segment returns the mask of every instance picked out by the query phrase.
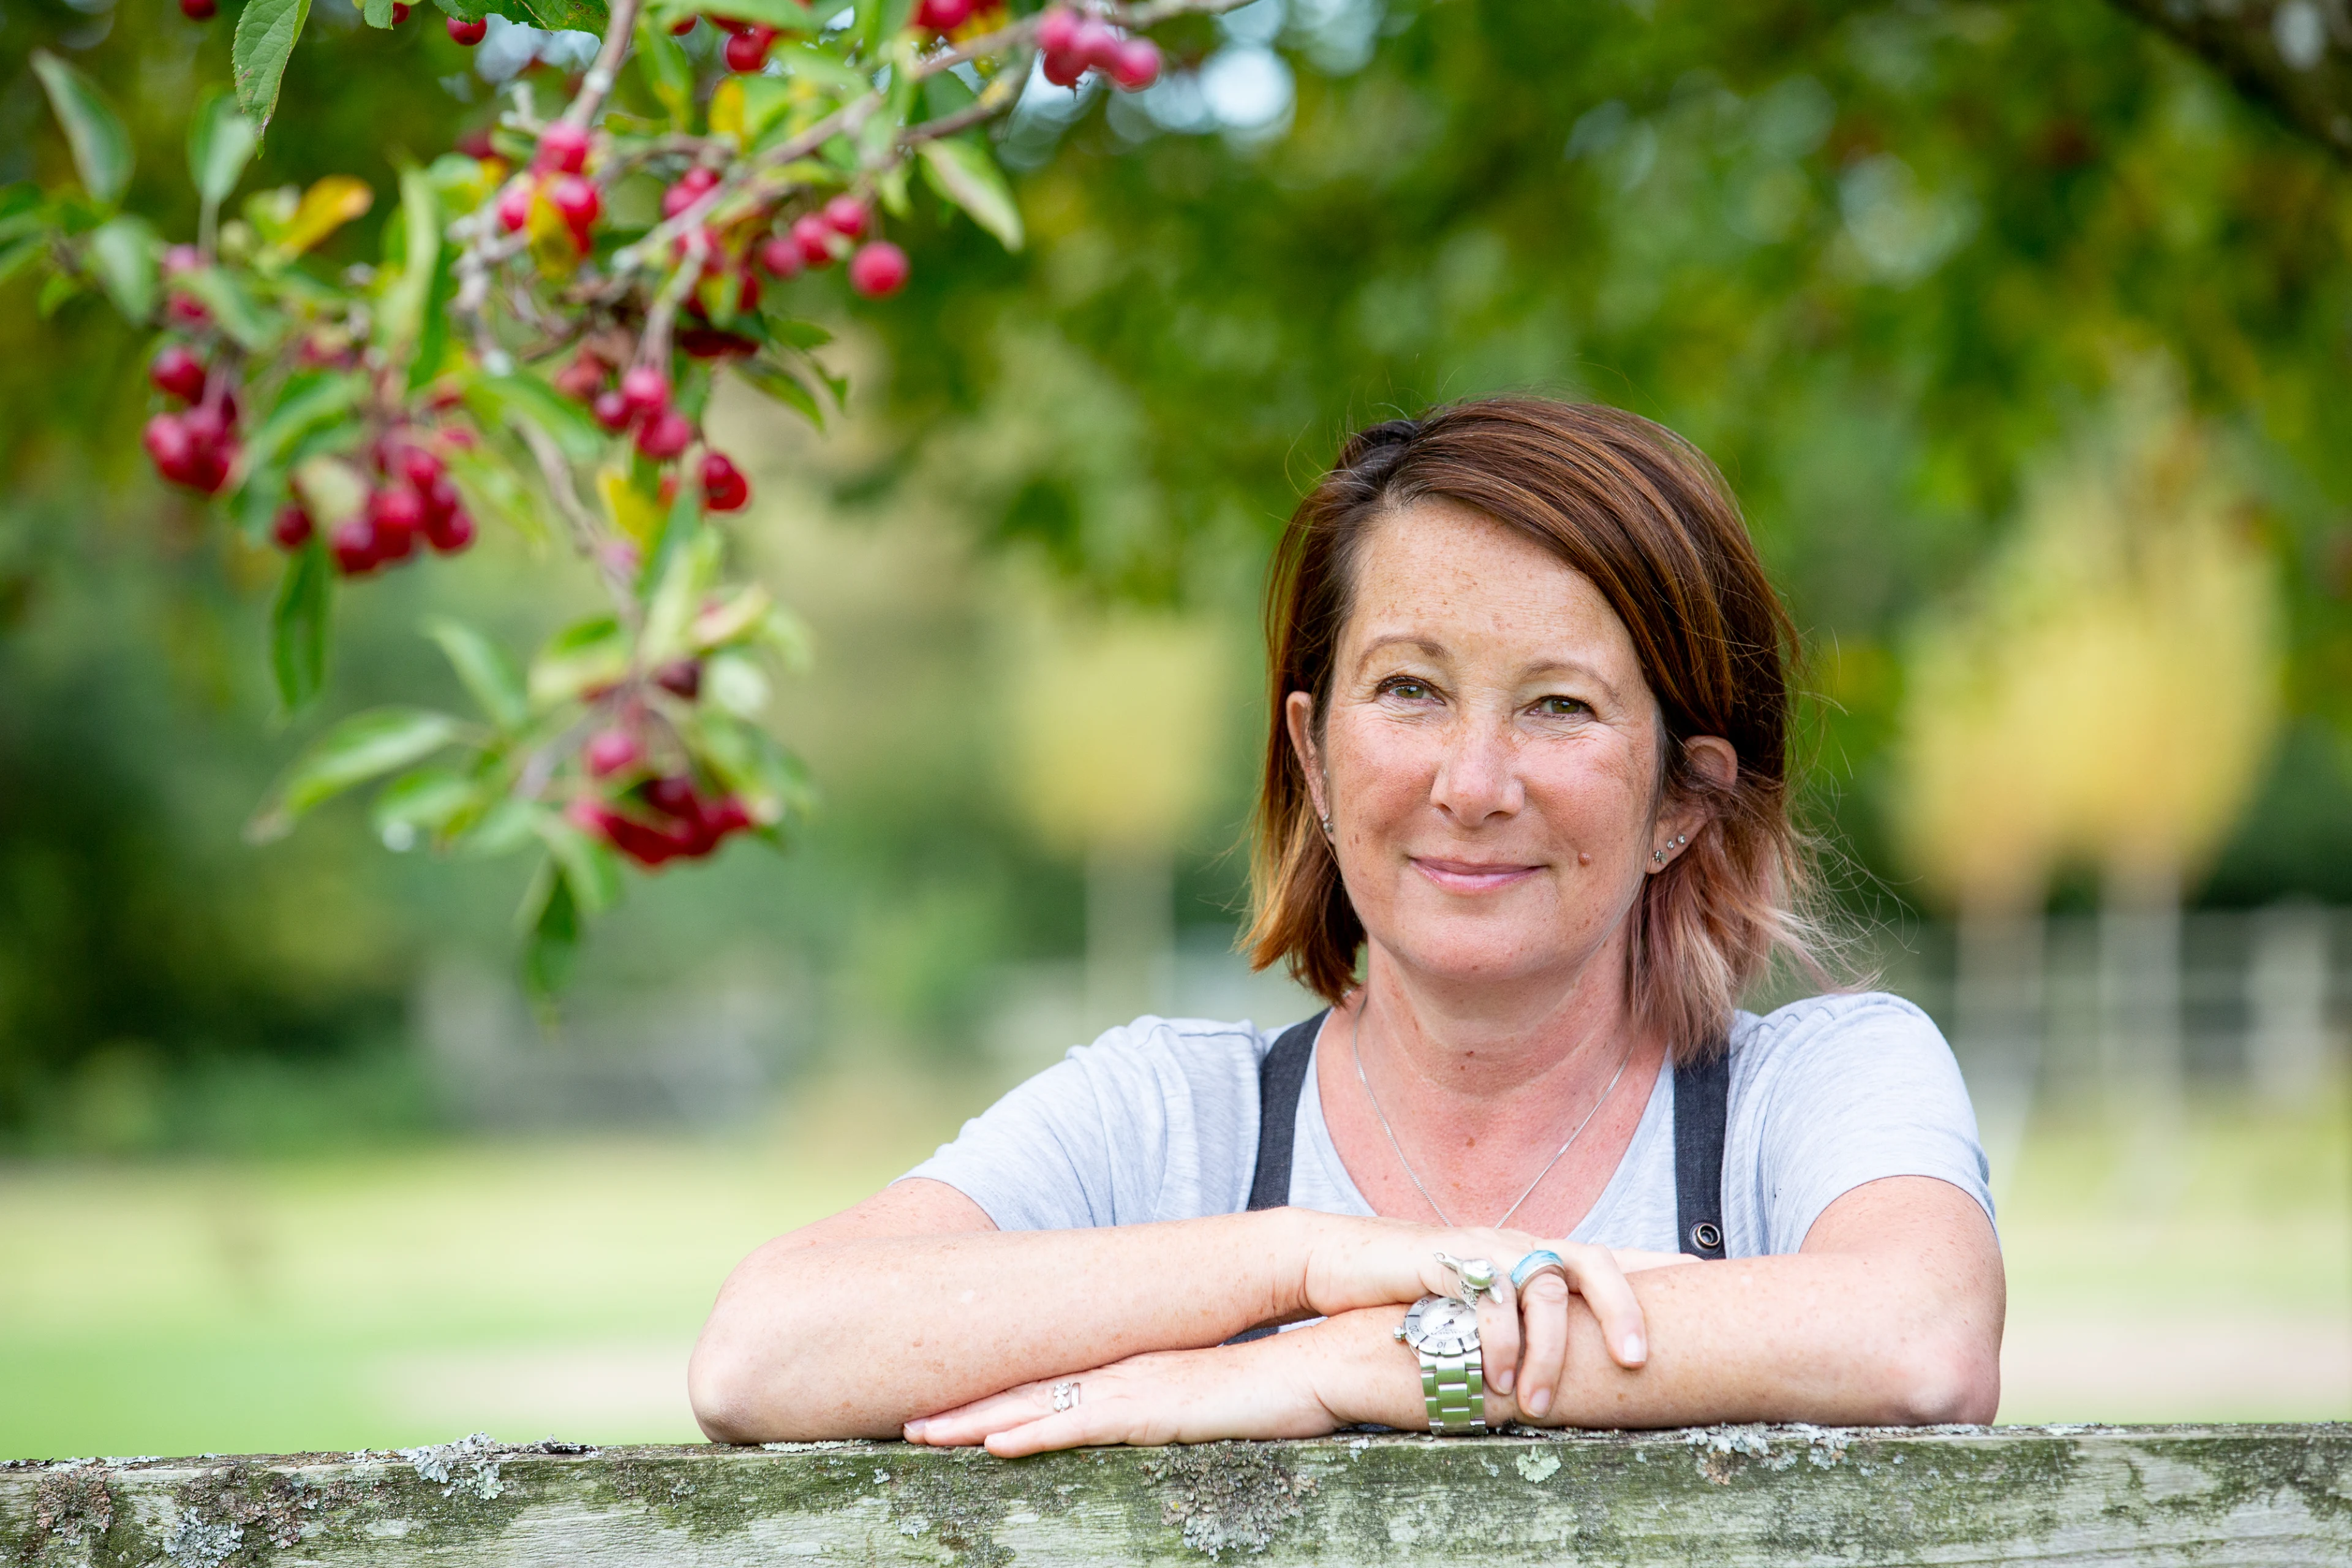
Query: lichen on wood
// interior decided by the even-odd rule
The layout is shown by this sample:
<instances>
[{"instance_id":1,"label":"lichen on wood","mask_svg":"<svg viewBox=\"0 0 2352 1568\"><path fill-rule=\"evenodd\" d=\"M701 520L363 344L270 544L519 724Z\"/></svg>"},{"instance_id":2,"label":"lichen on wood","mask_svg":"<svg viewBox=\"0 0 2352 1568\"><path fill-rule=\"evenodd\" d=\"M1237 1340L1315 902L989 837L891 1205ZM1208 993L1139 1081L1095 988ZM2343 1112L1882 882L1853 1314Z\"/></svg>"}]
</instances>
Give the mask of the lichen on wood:
<instances>
[{"instance_id":1,"label":"lichen on wood","mask_svg":"<svg viewBox=\"0 0 2352 1568\"><path fill-rule=\"evenodd\" d=\"M1937 1563L2337 1564L2352 1562L2352 1426L1860 1429L1748 1426L1630 1434L1540 1434L1446 1440L1390 1433L1155 1450L1091 1449L1019 1461L878 1443L793 1444L758 1448L504 1446L481 1436L398 1452L223 1459L0 1462L0 1568L466 1568L594 1562L601 1568L763 1568L784 1560L982 1568L1068 1564L1458 1564Z\"/></svg>"}]
</instances>

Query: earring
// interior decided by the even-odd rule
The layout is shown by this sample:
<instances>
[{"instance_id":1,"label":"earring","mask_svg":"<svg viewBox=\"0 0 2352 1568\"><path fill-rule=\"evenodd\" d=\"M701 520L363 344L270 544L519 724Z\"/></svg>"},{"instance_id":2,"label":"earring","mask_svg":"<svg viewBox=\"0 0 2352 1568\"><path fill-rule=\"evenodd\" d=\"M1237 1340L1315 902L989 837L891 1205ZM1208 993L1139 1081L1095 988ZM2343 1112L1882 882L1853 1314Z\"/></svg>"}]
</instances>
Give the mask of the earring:
<instances>
[{"instance_id":1,"label":"earring","mask_svg":"<svg viewBox=\"0 0 2352 1568\"><path fill-rule=\"evenodd\" d=\"M1665 862L1666 858L1664 849L1654 849L1653 855L1654 863L1662 867Z\"/></svg>"},{"instance_id":2,"label":"earring","mask_svg":"<svg viewBox=\"0 0 2352 1568\"><path fill-rule=\"evenodd\" d=\"M1320 826L1327 837L1332 836L1334 832L1334 826L1332 818L1328 815L1320 817Z\"/></svg>"}]
</instances>

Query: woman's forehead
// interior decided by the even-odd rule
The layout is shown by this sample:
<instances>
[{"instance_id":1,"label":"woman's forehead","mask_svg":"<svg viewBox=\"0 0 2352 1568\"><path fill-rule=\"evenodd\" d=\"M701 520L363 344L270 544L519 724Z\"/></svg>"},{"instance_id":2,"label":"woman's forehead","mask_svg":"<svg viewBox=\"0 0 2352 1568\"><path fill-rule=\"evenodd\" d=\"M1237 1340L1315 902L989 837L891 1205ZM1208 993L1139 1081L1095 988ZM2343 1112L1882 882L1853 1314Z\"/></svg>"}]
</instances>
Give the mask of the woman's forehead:
<instances>
[{"instance_id":1,"label":"woman's forehead","mask_svg":"<svg viewBox=\"0 0 2352 1568\"><path fill-rule=\"evenodd\" d=\"M1357 660L1384 650L1437 658L1502 657L1532 673L1550 668L1588 671L1613 682L1640 681L1639 659L1627 628L1592 582L1537 541L1479 510L1449 500L1431 498L1394 510L1372 526L1355 559L1352 604L1342 638L1343 657Z\"/></svg>"}]
</instances>

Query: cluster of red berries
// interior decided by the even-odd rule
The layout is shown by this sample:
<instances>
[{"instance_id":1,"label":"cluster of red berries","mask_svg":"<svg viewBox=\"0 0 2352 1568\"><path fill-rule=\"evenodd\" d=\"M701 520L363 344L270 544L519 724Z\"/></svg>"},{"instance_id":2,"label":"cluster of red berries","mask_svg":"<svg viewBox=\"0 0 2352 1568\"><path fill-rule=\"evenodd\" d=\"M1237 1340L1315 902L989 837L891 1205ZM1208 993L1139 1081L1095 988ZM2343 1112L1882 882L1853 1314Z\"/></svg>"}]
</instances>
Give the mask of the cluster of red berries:
<instances>
[{"instance_id":1,"label":"cluster of red berries","mask_svg":"<svg viewBox=\"0 0 2352 1568\"><path fill-rule=\"evenodd\" d=\"M212 495L224 489L237 455L237 404L225 378L214 378L195 353L184 345L171 344L160 352L151 364L150 380L159 392L184 407L152 415L142 430L142 445L163 479Z\"/></svg>"},{"instance_id":2,"label":"cluster of red berries","mask_svg":"<svg viewBox=\"0 0 2352 1568\"><path fill-rule=\"evenodd\" d=\"M577 247L584 252L592 247L592 230L603 213L603 200L597 185L582 174L590 152L590 134L579 125L558 120L542 132L528 179L509 185L499 196L496 213L502 227L510 233L523 228L529 221L534 197L541 193L570 231Z\"/></svg>"},{"instance_id":3,"label":"cluster of red berries","mask_svg":"<svg viewBox=\"0 0 2352 1568\"><path fill-rule=\"evenodd\" d=\"M551 379L557 391L587 405L600 426L615 434L635 429L635 447L648 458L666 462L683 453L698 436L691 421L671 405L669 380L657 368L635 366L611 384L613 367L592 349L583 349ZM706 507L716 511L740 510L750 500L749 481L726 454L709 449L701 460L699 474Z\"/></svg>"},{"instance_id":4,"label":"cluster of red berries","mask_svg":"<svg viewBox=\"0 0 2352 1568\"><path fill-rule=\"evenodd\" d=\"M1057 86L1075 88L1089 68L1101 70L1122 90L1135 91L1149 87L1159 78L1162 60L1157 46L1146 38L1125 37L1105 21L1057 6L1044 14L1036 35L1045 79Z\"/></svg>"},{"instance_id":5,"label":"cluster of red berries","mask_svg":"<svg viewBox=\"0 0 2352 1568\"><path fill-rule=\"evenodd\" d=\"M805 268L824 268L847 255L847 275L852 288L866 298L885 298L904 286L911 271L905 251L890 241L877 239L863 245L856 244L866 234L871 218L865 202L846 193L830 199L821 210L796 217L785 234L773 236L760 243L755 251L762 268L780 278L791 278Z\"/></svg>"},{"instance_id":6,"label":"cluster of red berries","mask_svg":"<svg viewBox=\"0 0 2352 1568\"><path fill-rule=\"evenodd\" d=\"M456 554L473 543L477 531L438 456L421 447L407 444L388 454L380 444L375 463L381 482L371 489L361 510L334 528L327 542L341 574L357 577L409 559L415 553L420 537L436 553ZM289 551L302 547L313 533L313 521L299 500L281 510L272 531L278 544Z\"/></svg>"},{"instance_id":7,"label":"cluster of red berries","mask_svg":"<svg viewBox=\"0 0 2352 1568\"><path fill-rule=\"evenodd\" d=\"M740 801L730 795L705 795L689 775L650 776L628 787L616 802L586 795L576 799L567 813L577 826L598 836L637 864L651 868L675 858L698 858L710 854L730 834L751 827L751 818ZM590 773L603 780L640 771L646 763L643 745L625 730L613 729L593 737L583 750L583 761Z\"/></svg>"}]
</instances>

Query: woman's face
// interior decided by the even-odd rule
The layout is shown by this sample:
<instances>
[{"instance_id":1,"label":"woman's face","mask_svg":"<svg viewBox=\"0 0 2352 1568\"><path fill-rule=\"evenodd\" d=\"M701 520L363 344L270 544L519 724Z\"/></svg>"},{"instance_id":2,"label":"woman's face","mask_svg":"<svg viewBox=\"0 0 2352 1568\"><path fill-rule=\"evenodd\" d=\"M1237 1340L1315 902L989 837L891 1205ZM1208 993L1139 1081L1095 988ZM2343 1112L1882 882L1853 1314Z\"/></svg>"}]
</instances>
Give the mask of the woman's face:
<instances>
[{"instance_id":1,"label":"woman's face","mask_svg":"<svg viewBox=\"0 0 2352 1568\"><path fill-rule=\"evenodd\" d=\"M1459 503L1425 500L1376 523L1358 562L1352 612L1339 639L1328 711L1318 738L1307 696L1293 693L1286 717L1320 811L1329 818L1345 885L1375 950L1428 982L1575 982L1616 940L1656 851L1696 825L1691 813L1659 811L1663 726L1626 628L1590 581L1526 538ZM1698 741L1692 762L1714 773L1731 765L1729 745Z\"/></svg>"}]
</instances>

